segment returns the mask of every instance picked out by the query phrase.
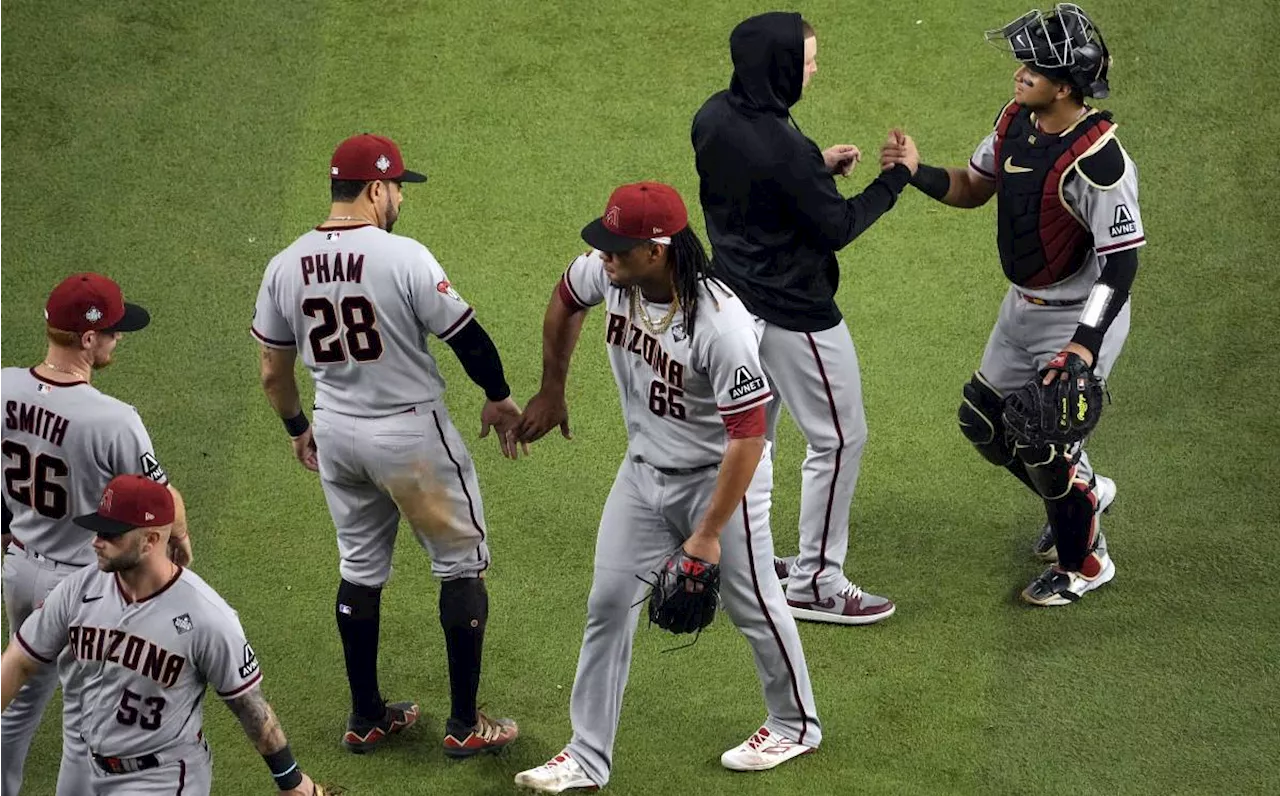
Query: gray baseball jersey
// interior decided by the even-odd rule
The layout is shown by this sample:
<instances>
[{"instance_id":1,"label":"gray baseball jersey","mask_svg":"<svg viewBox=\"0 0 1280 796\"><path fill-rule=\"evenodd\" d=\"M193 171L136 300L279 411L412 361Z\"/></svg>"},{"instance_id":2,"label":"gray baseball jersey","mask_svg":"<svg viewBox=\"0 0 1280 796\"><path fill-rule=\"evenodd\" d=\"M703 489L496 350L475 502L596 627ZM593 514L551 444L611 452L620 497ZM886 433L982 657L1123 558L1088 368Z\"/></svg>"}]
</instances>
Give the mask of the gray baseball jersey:
<instances>
[{"instance_id":1,"label":"gray baseball jersey","mask_svg":"<svg viewBox=\"0 0 1280 796\"><path fill-rule=\"evenodd\" d=\"M206 685L212 685L220 698L231 699L258 685L262 677L255 654L247 641L236 614L212 588L190 570L181 569L160 591L136 603L126 598L113 573L101 572L97 567L86 567L60 583L14 637L32 658L49 665L65 647L73 658L66 675L80 701L80 731L92 752L109 757L132 758L200 743Z\"/></svg>"},{"instance_id":2,"label":"gray baseball jersey","mask_svg":"<svg viewBox=\"0 0 1280 796\"><path fill-rule=\"evenodd\" d=\"M352 416L379 417L407 411L416 405L440 400L445 386L426 343L426 332L446 341L472 318L473 310L452 287L444 271L426 247L410 238L395 235L370 225L308 231L269 262L257 297L252 333L264 345L280 348L301 347L301 358L316 381L316 407Z\"/></svg>"},{"instance_id":3,"label":"gray baseball jersey","mask_svg":"<svg viewBox=\"0 0 1280 796\"><path fill-rule=\"evenodd\" d=\"M73 524L72 517L94 510L109 479L119 474L140 473L166 484L167 476L154 455L151 440L135 409L83 382L63 385L40 378L33 369L10 367L0 372L0 384L4 405L3 443L4 467L4 501L14 515L12 529L15 537L30 549L59 562L82 566L96 561L91 545L93 534Z\"/></svg>"},{"instance_id":4,"label":"gray baseball jersey","mask_svg":"<svg viewBox=\"0 0 1280 796\"><path fill-rule=\"evenodd\" d=\"M632 312L630 291L611 285L598 252L591 251L574 259L562 277L561 295L582 307L606 304L606 337L612 369L617 382L629 438L629 457L660 468L688 468L717 463L723 458L726 441L724 418L766 405L773 396L759 359L759 328L739 299L726 289L699 284L699 311L695 338L689 338L678 310L675 320L662 334L652 334ZM658 319L668 311L667 304L650 304L637 297L637 310Z\"/></svg>"},{"instance_id":5,"label":"gray baseball jersey","mask_svg":"<svg viewBox=\"0 0 1280 796\"><path fill-rule=\"evenodd\" d=\"M1091 182L1078 168L1079 161L1065 173L1062 179L1061 195L1068 210L1092 235L1093 247L1083 268L1062 282L1039 289L1019 288L1023 293L1048 300L1065 301L1084 300L1101 273L1108 254L1145 245L1145 234L1138 201L1138 180L1137 167L1121 145L1125 166L1125 174L1113 187L1103 188ZM996 170L1002 166L996 163L994 154L995 134L994 130L977 147L969 165L971 171L986 180L993 180ZM1112 132L1094 146L1110 141Z\"/></svg>"}]
</instances>

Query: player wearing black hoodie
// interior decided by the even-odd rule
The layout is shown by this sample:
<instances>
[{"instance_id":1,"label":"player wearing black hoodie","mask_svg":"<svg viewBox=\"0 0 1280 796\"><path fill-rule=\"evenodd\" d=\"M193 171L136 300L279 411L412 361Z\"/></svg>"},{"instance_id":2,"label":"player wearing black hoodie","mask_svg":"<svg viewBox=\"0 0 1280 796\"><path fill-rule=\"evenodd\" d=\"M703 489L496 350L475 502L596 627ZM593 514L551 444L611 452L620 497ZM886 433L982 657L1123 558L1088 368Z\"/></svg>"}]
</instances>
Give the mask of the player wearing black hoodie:
<instances>
[{"instance_id":1,"label":"player wearing black hoodie","mask_svg":"<svg viewBox=\"0 0 1280 796\"><path fill-rule=\"evenodd\" d=\"M817 36L799 14L776 12L753 17L736 26L729 39L734 71L729 89L711 96L695 116L691 135L701 182L700 197L717 272L760 320L761 360L771 382L807 439L809 449L803 467L799 554L793 562L778 561L778 576L787 581L788 602L795 618L843 624L869 624L889 617L895 609L892 601L861 591L843 573L849 535L848 520L866 434L858 361L849 330L834 299L839 277L838 252L891 208L917 168L914 142L897 130L889 135L898 157L859 195L846 199L837 191L834 176L848 174L861 156L856 147L842 144L823 151L800 131L789 114L816 69ZM776 401L770 405L770 435L772 440L780 407ZM757 374L738 374L745 386Z\"/></svg>"}]
</instances>

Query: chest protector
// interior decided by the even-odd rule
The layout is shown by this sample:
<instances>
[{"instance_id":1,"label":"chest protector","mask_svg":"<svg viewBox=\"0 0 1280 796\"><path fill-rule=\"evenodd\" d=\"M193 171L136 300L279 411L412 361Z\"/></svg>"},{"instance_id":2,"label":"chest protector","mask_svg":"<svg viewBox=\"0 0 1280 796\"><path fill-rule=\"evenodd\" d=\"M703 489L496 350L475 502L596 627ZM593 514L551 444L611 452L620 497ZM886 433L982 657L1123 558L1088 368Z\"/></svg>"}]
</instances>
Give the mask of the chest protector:
<instances>
[{"instance_id":1,"label":"chest protector","mask_svg":"<svg viewBox=\"0 0 1280 796\"><path fill-rule=\"evenodd\" d=\"M1022 287L1037 288L1055 284L1075 274L1084 264L1092 245L1092 234L1066 205L1062 187L1072 165L1113 126L1110 113L1095 110L1060 135L1044 134L1037 129L1027 108L1010 102L997 122L994 146L996 184L998 200L998 247L1004 273L1011 282Z\"/></svg>"}]
</instances>

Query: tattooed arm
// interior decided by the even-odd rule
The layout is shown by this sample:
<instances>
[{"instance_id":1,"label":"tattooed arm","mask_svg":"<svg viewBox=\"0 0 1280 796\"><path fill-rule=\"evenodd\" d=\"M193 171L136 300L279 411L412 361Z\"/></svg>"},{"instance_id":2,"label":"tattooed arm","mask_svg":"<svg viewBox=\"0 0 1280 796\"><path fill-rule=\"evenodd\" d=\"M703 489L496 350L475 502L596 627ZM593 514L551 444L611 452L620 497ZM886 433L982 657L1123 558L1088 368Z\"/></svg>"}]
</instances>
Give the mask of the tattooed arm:
<instances>
[{"instance_id":1,"label":"tattooed arm","mask_svg":"<svg viewBox=\"0 0 1280 796\"><path fill-rule=\"evenodd\" d=\"M309 777L301 771L293 757L286 737L273 710L260 689L255 687L237 697L225 701L228 707L237 717L247 737L266 762L281 793L300 796L323 796L323 790L313 784Z\"/></svg>"}]
</instances>

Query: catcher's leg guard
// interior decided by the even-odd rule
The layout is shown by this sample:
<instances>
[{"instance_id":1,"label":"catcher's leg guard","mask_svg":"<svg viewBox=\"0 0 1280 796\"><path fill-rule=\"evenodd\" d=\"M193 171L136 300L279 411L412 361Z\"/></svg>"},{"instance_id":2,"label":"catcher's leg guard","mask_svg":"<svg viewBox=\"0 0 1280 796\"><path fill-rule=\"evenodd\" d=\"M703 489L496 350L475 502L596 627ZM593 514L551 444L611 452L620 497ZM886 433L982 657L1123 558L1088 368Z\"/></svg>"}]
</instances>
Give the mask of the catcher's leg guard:
<instances>
[{"instance_id":1,"label":"catcher's leg guard","mask_svg":"<svg viewBox=\"0 0 1280 796\"><path fill-rule=\"evenodd\" d=\"M352 712L367 718L380 718L385 710L378 683L377 672L377 661L380 621L381 588L358 585L344 579L340 582L336 603L336 619L343 646L347 673L352 696Z\"/></svg>"},{"instance_id":2,"label":"catcher's leg guard","mask_svg":"<svg viewBox=\"0 0 1280 796\"><path fill-rule=\"evenodd\" d=\"M982 377L979 373L975 372L968 383L963 386L963 399L958 410L959 425L963 434L987 460L998 466L1009 466L1014 460L1014 451L1007 440L1002 419L1003 399Z\"/></svg>"},{"instance_id":3,"label":"catcher's leg guard","mask_svg":"<svg viewBox=\"0 0 1280 796\"><path fill-rule=\"evenodd\" d=\"M1051 523L1056 533L1060 568L1068 571L1080 572L1092 578L1096 574L1098 560L1086 561L1093 548L1097 531L1096 512L1096 498L1088 483L1078 478L1073 477L1065 495L1058 499L1047 502Z\"/></svg>"},{"instance_id":4,"label":"catcher's leg guard","mask_svg":"<svg viewBox=\"0 0 1280 796\"><path fill-rule=\"evenodd\" d=\"M1075 458L1079 449L1079 444L1065 448L1058 445L1028 446L1016 444L1014 448L1016 456L1025 466L1028 480L1039 495L1047 500L1057 500L1065 497L1070 489L1076 471Z\"/></svg>"},{"instance_id":5,"label":"catcher's leg guard","mask_svg":"<svg viewBox=\"0 0 1280 796\"><path fill-rule=\"evenodd\" d=\"M482 651L489 607L486 587L482 578L462 578L442 582L439 605L441 625L444 632L447 650L452 708L448 724L450 731L459 730L465 736L467 730L475 725L477 720L477 695L481 672Z\"/></svg>"}]
</instances>

